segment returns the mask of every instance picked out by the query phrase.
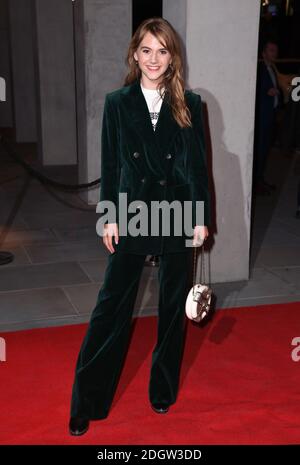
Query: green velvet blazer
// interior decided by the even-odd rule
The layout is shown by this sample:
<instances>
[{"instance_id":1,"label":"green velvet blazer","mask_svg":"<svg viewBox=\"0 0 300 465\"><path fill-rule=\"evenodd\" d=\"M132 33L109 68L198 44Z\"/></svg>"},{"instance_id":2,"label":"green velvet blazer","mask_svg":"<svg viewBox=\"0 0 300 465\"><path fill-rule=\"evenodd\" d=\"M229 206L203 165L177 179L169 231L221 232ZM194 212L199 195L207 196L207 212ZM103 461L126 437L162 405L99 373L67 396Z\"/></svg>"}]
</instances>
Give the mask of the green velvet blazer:
<instances>
[{"instance_id":1,"label":"green velvet blazer","mask_svg":"<svg viewBox=\"0 0 300 465\"><path fill-rule=\"evenodd\" d=\"M211 225L210 202L203 122L201 96L189 90L185 90L186 102L191 111L193 127L181 128L173 117L170 105L165 95L162 103L155 131L153 129L146 101L142 92L139 79L132 83L106 94L102 123L101 146L101 170L100 201L109 200L115 203L117 213L116 220L118 224L121 205L119 205L119 193L127 193L127 202L144 201L147 207L149 229L151 223L150 204L151 200L164 201L192 201L193 227L195 226L195 200L204 201L204 225ZM182 235L174 234L172 211L170 217L170 236L163 235L160 227L159 235L140 235L134 236L128 235L120 236L118 245L114 244L115 250L130 253L158 255L163 253L182 252L187 251L186 239L191 239L193 235L186 235L182 225ZM135 213L127 213L128 221L140 211L136 209Z\"/></svg>"}]
</instances>

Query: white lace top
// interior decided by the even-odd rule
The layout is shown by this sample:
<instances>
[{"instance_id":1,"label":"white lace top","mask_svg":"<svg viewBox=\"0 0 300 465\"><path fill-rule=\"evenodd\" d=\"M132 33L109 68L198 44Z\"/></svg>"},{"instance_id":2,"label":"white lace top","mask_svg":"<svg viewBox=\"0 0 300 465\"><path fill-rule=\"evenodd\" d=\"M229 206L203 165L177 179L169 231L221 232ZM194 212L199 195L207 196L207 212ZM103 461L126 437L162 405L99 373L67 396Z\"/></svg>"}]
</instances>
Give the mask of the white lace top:
<instances>
[{"instance_id":1,"label":"white lace top","mask_svg":"<svg viewBox=\"0 0 300 465\"><path fill-rule=\"evenodd\" d=\"M155 130L162 102L162 99L157 89L152 89L144 88L140 81L141 88L147 103L148 108L153 128L153 130Z\"/></svg>"}]
</instances>

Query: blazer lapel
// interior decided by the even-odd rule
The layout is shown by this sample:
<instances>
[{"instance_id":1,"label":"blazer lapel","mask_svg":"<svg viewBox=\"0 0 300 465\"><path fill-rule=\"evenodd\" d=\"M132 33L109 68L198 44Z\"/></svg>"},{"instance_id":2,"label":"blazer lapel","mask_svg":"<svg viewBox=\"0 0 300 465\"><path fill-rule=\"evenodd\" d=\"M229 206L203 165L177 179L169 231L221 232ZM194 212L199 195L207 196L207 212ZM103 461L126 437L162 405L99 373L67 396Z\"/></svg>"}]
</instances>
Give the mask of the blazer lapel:
<instances>
[{"instance_id":1,"label":"blazer lapel","mask_svg":"<svg viewBox=\"0 0 300 465\"><path fill-rule=\"evenodd\" d=\"M128 114L128 118L132 123L137 133L154 153L158 153L164 158L167 151L177 133L181 128L177 123L173 116L171 107L165 95L162 103L155 131L153 129L151 119L149 113L147 104L141 88L139 79L138 79L128 86L124 87L126 91L123 96L124 101Z\"/></svg>"},{"instance_id":2,"label":"blazer lapel","mask_svg":"<svg viewBox=\"0 0 300 465\"><path fill-rule=\"evenodd\" d=\"M174 118L172 113L172 109L166 97L164 97L156 126L156 128L153 132L156 139L158 145L161 150L161 154L164 158L175 137L181 129L180 127Z\"/></svg>"}]
</instances>

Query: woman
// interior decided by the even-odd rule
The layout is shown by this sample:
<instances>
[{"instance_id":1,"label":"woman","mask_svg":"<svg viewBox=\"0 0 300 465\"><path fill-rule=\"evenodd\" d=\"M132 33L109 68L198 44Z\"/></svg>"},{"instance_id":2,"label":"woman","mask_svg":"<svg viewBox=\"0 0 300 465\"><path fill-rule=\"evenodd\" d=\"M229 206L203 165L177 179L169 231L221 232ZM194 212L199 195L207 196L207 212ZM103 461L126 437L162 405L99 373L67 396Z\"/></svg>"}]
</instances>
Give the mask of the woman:
<instances>
[{"instance_id":1,"label":"woman","mask_svg":"<svg viewBox=\"0 0 300 465\"><path fill-rule=\"evenodd\" d=\"M145 259L148 254L159 256L159 298L157 343L153 351L149 388L149 398L152 409L157 413L166 413L177 397L185 318L185 302L188 292L188 272L191 267L192 246L187 246L186 239L191 236L193 246L207 238L210 221L210 202L204 146L201 99L199 95L185 89L182 74L182 58L178 35L169 22L161 18L151 18L144 21L136 31L130 43L127 56L129 71L123 87L106 95L102 125L102 148L100 201L111 201L117 208L115 219L106 221L103 230L103 241L110 253L105 276L77 361L72 396L69 430L72 435L83 435L89 427L89 421L107 418L112 402L129 337L132 314ZM120 203L120 194L125 195L130 202L137 202L145 225L155 223L153 211L149 212L148 206L152 206L154 201L178 201L182 206L187 199L192 205L192 234L175 234L175 227L171 225L169 234L164 234L160 225L158 234L120 234L121 216L125 213ZM196 201L204 202L204 222L197 224ZM128 207L127 225L137 226ZM182 218L176 217L177 226L182 226Z\"/></svg>"}]
</instances>

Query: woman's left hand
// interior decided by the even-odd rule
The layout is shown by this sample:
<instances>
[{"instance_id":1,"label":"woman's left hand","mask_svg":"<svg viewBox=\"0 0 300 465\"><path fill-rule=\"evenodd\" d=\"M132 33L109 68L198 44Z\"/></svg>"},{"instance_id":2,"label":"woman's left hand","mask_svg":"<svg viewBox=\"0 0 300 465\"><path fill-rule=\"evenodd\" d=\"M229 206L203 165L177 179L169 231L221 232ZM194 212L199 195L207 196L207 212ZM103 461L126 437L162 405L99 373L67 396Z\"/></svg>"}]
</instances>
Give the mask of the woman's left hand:
<instances>
[{"instance_id":1,"label":"woman's left hand","mask_svg":"<svg viewBox=\"0 0 300 465\"><path fill-rule=\"evenodd\" d=\"M193 242L193 246L202 245L203 241L207 238L209 234L207 226L200 225L196 225L194 229Z\"/></svg>"}]
</instances>

